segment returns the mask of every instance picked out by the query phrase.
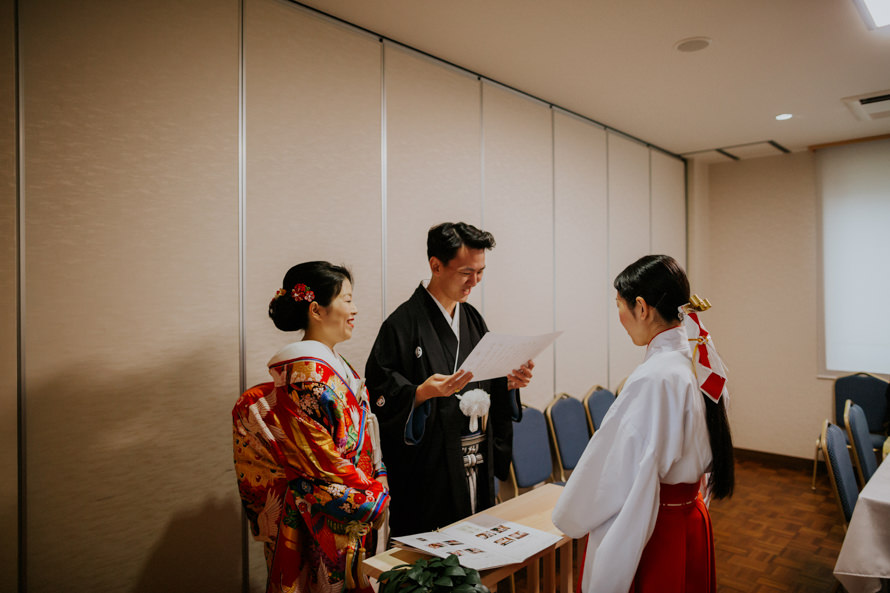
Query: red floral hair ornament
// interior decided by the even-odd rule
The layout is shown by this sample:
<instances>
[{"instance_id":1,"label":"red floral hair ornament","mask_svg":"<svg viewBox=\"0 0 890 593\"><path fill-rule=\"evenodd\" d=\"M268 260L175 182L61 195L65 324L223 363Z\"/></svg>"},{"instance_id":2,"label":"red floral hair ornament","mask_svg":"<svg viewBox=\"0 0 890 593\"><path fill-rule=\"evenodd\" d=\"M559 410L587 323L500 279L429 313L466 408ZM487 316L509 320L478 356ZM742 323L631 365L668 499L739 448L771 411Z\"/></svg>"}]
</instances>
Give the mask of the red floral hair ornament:
<instances>
[{"instance_id":1,"label":"red floral hair ornament","mask_svg":"<svg viewBox=\"0 0 890 593\"><path fill-rule=\"evenodd\" d=\"M300 283L295 286L291 292L292 295L295 301L305 301L310 303L314 301L315 297L314 293L307 285Z\"/></svg>"}]
</instances>

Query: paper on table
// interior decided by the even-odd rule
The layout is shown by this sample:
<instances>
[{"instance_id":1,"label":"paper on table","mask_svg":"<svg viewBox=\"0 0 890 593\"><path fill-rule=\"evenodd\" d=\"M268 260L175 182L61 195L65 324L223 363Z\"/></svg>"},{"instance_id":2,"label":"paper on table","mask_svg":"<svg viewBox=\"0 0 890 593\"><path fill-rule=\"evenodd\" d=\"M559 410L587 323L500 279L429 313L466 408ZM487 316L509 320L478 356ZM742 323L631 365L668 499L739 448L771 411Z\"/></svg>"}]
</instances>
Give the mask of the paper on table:
<instances>
[{"instance_id":1,"label":"paper on table","mask_svg":"<svg viewBox=\"0 0 890 593\"><path fill-rule=\"evenodd\" d=\"M501 520L486 514L473 516L473 521L464 521L438 531L391 538L394 542L417 549L422 552L445 558L452 554L459 556L459 562L462 566L480 571L525 561L529 557L559 542L560 536L516 523Z\"/></svg>"},{"instance_id":2,"label":"paper on table","mask_svg":"<svg viewBox=\"0 0 890 593\"><path fill-rule=\"evenodd\" d=\"M506 376L526 362L532 360L564 332L560 331L536 336L514 336L489 332L484 335L464 361L459 370L465 370L473 373L473 381L479 381Z\"/></svg>"}]
</instances>

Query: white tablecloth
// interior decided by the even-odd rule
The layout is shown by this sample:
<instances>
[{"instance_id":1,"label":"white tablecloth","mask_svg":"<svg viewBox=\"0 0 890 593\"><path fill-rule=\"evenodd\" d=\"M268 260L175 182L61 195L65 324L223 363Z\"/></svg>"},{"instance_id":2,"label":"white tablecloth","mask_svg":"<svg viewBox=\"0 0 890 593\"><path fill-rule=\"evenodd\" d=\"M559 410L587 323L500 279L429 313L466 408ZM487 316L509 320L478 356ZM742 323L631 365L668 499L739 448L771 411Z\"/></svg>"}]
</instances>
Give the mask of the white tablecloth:
<instances>
[{"instance_id":1,"label":"white tablecloth","mask_svg":"<svg viewBox=\"0 0 890 593\"><path fill-rule=\"evenodd\" d=\"M881 589L880 578L890 578L890 463L883 462L861 492L855 507L834 571L835 576L849 593L874 593Z\"/></svg>"}]
</instances>

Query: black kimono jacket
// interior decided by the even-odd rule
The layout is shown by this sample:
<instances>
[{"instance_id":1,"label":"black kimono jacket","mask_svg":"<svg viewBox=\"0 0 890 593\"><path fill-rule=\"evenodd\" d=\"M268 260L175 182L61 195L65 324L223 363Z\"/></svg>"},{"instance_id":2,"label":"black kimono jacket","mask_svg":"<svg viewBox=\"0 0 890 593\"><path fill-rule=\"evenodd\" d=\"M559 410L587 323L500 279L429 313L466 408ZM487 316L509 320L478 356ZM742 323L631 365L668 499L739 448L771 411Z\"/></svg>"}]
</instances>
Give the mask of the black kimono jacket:
<instances>
[{"instance_id":1,"label":"black kimono jacket","mask_svg":"<svg viewBox=\"0 0 890 593\"><path fill-rule=\"evenodd\" d=\"M387 470L391 496L390 528L393 536L431 531L469 516L471 509L460 441L461 433L468 433L468 418L460 411L458 398L451 396L429 400L430 410L422 437L416 445L405 440L406 423L413 408L416 388L434 373L449 375L454 371L457 339L431 295L421 284L408 301L399 306L383 323L366 365L365 374L373 411L380 421L382 454ZM518 391L508 393L506 377L467 384L464 391L481 388L491 395L485 446L482 450L484 460L477 477L477 512L494 504L494 476L506 481L511 460L514 410L519 410ZM460 349L457 355L458 367L488 329L481 315L471 304L460 304Z\"/></svg>"}]
</instances>

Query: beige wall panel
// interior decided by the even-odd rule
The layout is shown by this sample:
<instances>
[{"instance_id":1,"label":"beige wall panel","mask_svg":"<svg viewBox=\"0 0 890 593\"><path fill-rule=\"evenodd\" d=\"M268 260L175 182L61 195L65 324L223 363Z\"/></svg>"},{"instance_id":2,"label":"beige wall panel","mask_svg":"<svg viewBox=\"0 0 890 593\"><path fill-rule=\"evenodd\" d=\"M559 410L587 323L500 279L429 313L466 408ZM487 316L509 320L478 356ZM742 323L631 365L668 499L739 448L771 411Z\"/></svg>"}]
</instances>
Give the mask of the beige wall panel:
<instances>
[{"instance_id":1,"label":"beige wall panel","mask_svg":"<svg viewBox=\"0 0 890 593\"><path fill-rule=\"evenodd\" d=\"M685 170L683 161L650 148L651 197L651 253L666 254L675 258L685 270L687 263L686 251L687 253Z\"/></svg>"},{"instance_id":2,"label":"beige wall panel","mask_svg":"<svg viewBox=\"0 0 890 593\"><path fill-rule=\"evenodd\" d=\"M337 349L361 371L381 321L381 136L380 43L374 38L322 20L293 5L275 0L249 0L245 18L247 162L246 342L248 384L270 380L265 363L279 348L300 338L299 334L281 332L275 328L267 313L269 302L288 268L300 262L320 259L350 266L355 280L355 302L359 311L354 337Z\"/></svg>"},{"instance_id":3,"label":"beige wall panel","mask_svg":"<svg viewBox=\"0 0 890 593\"><path fill-rule=\"evenodd\" d=\"M735 446L803 458L812 457L814 443L824 418L832 418L832 382L818 379L817 238L817 205L813 154L806 152L714 165L710 169L710 212L711 240L706 249L709 259L713 307L705 320L729 369L730 415Z\"/></svg>"},{"instance_id":4,"label":"beige wall panel","mask_svg":"<svg viewBox=\"0 0 890 593\"><path fill-rule=\"evenodd\" d=\"M426 252L426 237L429 227L444 221L463 221L477 226L481 224L481 161L480 82L475 78L398 47L386 45L384 62L386 97L387 181L386 244L386 315L409 297L421 279L429 278L430 272ZM470 301L479 307L481 291L473 291Z\"/></svg>"},{"instance_id":5,"label":"beige wall panel","mask_svg":"<svg viewBox=\"0 0 890 593\"><path fill-rule=\"evenodd\" d=\"M240 510L232 465L230 411L238 390L238 253L237 249L238 79L238 2L196 1L192 2L116 3L29 2L20 4L23 71L26 82L24 104L26 331L27 578L29 591L238 591L240 584Z\"/></svg>"},{"instance_id":6,"label":"beige wall panel","mask_svg":"<svg viewBox=\"0 0 890 593\"><path fill-rule=\"evenodd\" d=\"M555 229L554 237L556 294L555 298L556 328L564 331L555 346L555 391L568 393L580 399L593 384L606 385L608 378L608 316L614 313L614 305L607 266L608 260L606 132L598 127L557 111L554 115L554 203Z\"/></svg>"},{"instance_id":7,"label":"beige wall panel","mask_svg":"<svg viewBox=\"0 0 890 593\"><path fill-rule=\"evenodd\" d=\"M0 591L17 591L18 532L17 425L17 287L16 260L17 213L16 170L15 62L14 0L3 0L0 4L0 82L0 158L0 271L0 326L3 330L0 334L0 454L0 471L5 478L0 485Z\"/></svg>"},{"instance_id":8,"label":"beige wall panel","mask_svg":"<svg viewBox=\"0 0 890 593\"><path fill-rule=\"evenodd\" d=\"M497 247L488 254L483 291L484 314L491 330L506 334L531 335L554 331L552 127L550 110L546 106L491 84L483 84L484 171L484 226L496 237ZM533 381L522 393L523 402L541 410L552 399L554 391L554 356L552 345L537 358Z\"/></svg>"},{"instance_id":9,"label":"beige wall panel","mask_svg":"<svg viewBox=\"0 0 890 593\"><path fill-rule=\"evenodd\" d=\"M645 146L615 133L608 133L609 215L609 286L623 269L640 257L650 252L650 206L649 151ZM614 389L642 360L644 352L642 348L634 346L618 319L617 308L609 318L609 386Z\"/></svg>"}]
</instances>

